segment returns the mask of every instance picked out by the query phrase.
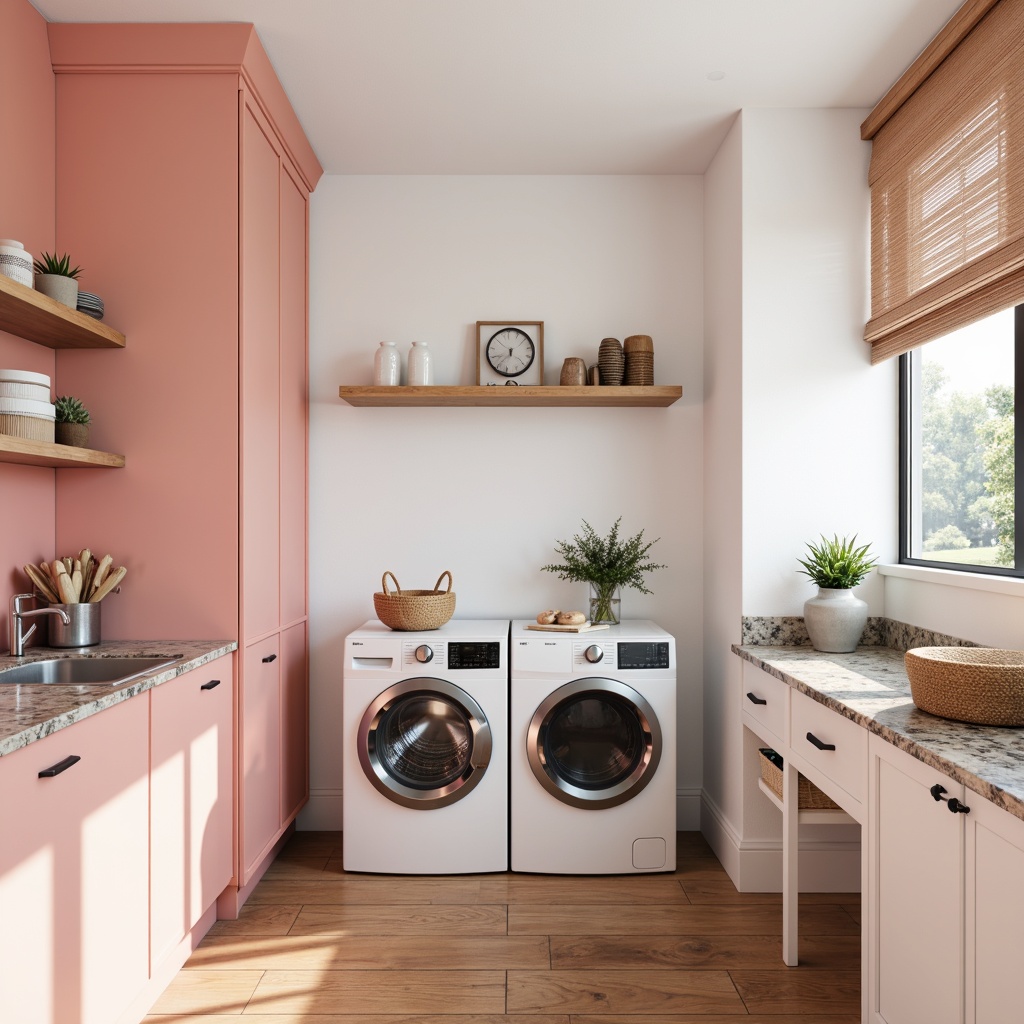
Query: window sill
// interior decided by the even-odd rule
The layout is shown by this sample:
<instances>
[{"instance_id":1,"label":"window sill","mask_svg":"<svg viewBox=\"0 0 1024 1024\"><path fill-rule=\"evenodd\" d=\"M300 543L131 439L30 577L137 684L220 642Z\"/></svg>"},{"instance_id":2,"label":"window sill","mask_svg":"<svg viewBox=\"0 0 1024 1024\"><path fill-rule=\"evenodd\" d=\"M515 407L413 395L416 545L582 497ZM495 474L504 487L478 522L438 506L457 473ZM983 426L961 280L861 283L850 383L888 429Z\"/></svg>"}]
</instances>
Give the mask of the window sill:
<instances>
[{"instance_id":1,"label":"window sill","mask_svg":"<svg viewBox=\"0 0 1024 1024\"><path fill-rule=\"evenodd\" d=\"M876 566L880 575L964 589L1011 595L1017 597L1024 596L1024 579L927 567L896 564Z\"/></svg>"}]
</instances>

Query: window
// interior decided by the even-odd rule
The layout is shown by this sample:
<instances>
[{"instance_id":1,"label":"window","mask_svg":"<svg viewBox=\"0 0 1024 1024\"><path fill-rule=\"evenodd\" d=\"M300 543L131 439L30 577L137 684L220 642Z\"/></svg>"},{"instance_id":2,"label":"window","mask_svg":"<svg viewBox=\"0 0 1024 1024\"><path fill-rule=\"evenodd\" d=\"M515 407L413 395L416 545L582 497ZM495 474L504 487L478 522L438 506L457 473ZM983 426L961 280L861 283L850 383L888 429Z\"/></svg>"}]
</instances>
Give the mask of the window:
<instances>
[{"instance_id":1,"label":"window","mask_svg":"<svg viewBox=\"0 0 1024 1024\"><path fill-rule=\"evenodd\" d=\"M1016 500L1016 481L1024 477L1016 468L1015 406L1017 366L1024 372L1024 309L1024 305L999 312L912 350L901 357L901 562L980 572L1024 576L1024 554L1015 558L1016 508L1024 505Z\"/></svg>"}]
</instances>

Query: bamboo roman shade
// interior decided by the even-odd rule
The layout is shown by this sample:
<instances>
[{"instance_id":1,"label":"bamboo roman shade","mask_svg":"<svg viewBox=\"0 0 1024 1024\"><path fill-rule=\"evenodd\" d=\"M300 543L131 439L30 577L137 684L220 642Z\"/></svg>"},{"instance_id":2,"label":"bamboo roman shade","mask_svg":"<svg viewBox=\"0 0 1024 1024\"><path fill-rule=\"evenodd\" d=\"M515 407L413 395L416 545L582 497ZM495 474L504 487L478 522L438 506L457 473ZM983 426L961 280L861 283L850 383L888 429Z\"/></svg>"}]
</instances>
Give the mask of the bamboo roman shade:
<instances>
[{"instance_id":1,"label":"bamboo roman shade","mask_svg":"<svg viewBox=\"0 0 1024 1024\"><path fill-rule=\"evenodd\" d=\"M862 136L873 139L869 179L871 191L871 316L864 333L872 348L872 363L885 359L1024 300L1024 1L1002 0L996 4L972 2L976 21L944 56L932 54L933 69L889 116L875 117L882 104L863 125ZM992 8L977 18L979 8Z\"/></svg>"}]
</instances>

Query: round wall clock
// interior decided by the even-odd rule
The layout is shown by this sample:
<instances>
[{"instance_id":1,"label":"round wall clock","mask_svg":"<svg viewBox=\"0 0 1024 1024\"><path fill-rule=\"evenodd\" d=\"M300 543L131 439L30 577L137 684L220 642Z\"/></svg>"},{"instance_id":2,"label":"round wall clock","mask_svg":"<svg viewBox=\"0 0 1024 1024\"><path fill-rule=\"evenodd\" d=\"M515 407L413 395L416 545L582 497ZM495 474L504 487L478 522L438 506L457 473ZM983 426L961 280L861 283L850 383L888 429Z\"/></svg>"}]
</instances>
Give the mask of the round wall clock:
<instances>
[{"instance_id":1,"label":"round wall clock","mask_svg":"<svg viewBox=\"0 0 1024 1024\"><path fill-rule=\"evenodd\" d=\"M543 322L535 321L506 322L477 321L478 341L478 384L512 384L539 385L543 383Z\"/></svg>"}]
</instances>

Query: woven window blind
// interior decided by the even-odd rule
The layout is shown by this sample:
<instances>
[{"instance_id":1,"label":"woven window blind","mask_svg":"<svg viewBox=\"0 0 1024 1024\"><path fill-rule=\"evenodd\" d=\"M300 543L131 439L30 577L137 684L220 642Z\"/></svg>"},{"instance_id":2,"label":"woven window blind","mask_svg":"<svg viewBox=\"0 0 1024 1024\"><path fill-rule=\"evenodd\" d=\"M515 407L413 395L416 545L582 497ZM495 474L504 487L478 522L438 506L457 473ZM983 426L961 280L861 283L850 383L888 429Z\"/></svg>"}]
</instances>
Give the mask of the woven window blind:
<instances>
[{"instance_id":1,"label":"woven window blind","mask_svg":"<svg viewBox=\"0 0 1024 1024\"><path fill-rule=\"evenodd\" d=\"M872 345L872 363L893 356L1024 300L1024 4L1021 0L999 0L873 134L869 182L871 190L871 317L863 335Z\"/></svg>"}]
</instances>

